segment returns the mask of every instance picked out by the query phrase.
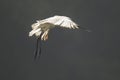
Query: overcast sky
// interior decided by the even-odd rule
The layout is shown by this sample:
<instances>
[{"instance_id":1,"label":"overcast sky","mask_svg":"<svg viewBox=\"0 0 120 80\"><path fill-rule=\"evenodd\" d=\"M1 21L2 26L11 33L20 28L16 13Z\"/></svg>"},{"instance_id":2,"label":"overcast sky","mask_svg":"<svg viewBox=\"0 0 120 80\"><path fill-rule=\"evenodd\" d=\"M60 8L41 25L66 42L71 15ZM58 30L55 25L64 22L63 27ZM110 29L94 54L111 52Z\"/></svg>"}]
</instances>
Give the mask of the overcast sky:
<instances>
[{"instance_id":1,"label":"overcast sky","mask_svg":"<svg viewBox=\"0 0 120 80\"><path fill-rule=\"evenodd\" d=\"M1 0L0 2L1 26L0 42L1 46L0 59L0 76L1 80L120 80L120 35L119 31L120 27L120 8L118 0ZM79 30L75 30L56 28L50 31L49 38L47 41L42 44L42 53L41 57L38 61L34 61L33 58L35 47L36 37L28 37L28 34L31 29L31 25L38 20L56 15L61 15L71 17L73 21L74 21L81 26L89 27L87 28L93 31L89 32Z\"/></svg>"}]
</instances>

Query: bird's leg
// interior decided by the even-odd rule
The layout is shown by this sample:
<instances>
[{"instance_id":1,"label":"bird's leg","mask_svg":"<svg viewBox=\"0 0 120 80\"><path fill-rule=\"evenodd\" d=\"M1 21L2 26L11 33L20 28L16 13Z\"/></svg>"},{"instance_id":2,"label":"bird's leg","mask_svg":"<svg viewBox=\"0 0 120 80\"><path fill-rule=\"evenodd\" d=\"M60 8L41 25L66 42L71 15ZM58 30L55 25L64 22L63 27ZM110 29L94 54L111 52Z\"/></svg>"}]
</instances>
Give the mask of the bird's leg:
<instances>
[{"instance_id":1,"label":"bird's leg","mask_svg":"<svg viewBox=\"0 0 120 80\"><path fill-rule=\"evenodd\" d=\"M39 36L36 43L36 48L34 56L35 61L36 60L38 55L39 57L41 53L41 40Z\"/></svg>"}]
</instances>

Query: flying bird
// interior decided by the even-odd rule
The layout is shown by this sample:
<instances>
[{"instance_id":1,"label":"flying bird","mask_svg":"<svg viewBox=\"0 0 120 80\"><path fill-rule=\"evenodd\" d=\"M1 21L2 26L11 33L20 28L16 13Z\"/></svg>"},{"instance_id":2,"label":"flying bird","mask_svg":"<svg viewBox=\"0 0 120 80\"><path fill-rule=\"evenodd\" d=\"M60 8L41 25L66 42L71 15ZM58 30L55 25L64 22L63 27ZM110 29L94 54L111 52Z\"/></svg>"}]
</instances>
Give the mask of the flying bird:
<instances>
[{"instance_id":1,"label":"flying bird","mask_svg":"<svg viewBox=\"0 0 120 80\"><path fill-rule=\"evenodd\" d=\"M35 58L41 54L41 40L46 41L48 38L48 34L51 29L57 27L67 28L72 29L80 29L78 28L83 29L87 30L83 27L78 27L80 26L73 21L72 20L71 18L64 16L54 15L56 16L51 17L41 20L37 20L36 23L34 23L31 25L32 29L29 33L29 36L31 36L35 35L38 39L37 40L37 45L36 43L37 46L36 47Z\"/></svg>"}]
</instances>

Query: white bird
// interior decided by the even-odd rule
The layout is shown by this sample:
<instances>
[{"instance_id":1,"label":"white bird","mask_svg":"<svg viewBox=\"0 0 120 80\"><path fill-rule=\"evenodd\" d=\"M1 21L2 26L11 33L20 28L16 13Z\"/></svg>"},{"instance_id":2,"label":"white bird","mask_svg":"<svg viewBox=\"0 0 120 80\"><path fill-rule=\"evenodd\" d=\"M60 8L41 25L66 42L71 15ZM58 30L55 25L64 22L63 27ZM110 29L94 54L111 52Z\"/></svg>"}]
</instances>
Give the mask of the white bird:
<instances>
[{"instance_id":1,"label":"white bird","mask_svg":"<svg viewBox=\"0 0 120 80\"><path fill-rule=\"evenodd\" d=\"M62 27L72 29L78 28L77 29L79 28L77 24L68 17L64 16L59 16L58 15L45 19L41 20L37 20L37 22L33 24L31 25L33 26L31 26L33 30L29 32L29 36L33 36L35 34L38 38L41 34L41 40L42 40L46 41L48 38L48 36L49 30L55 27Z\"/></svg>"},{"instance_id":2,"label":"white bird","mask_svg":"<svg viewBox=\"0 0 120 80\"><path fill-rule=\"evenodd\" d=\"M60 27L72 29L79 29L79 25L75 23L75 22L71 20L71 18L64 16L60 16L56 15L52 17L51 17L41 20L37 20L36 23L32 24L31 28L32 26L32 31L29 32L29 36L34 36L32 35L36 34L34 35L38 37L37 42L36 50L35 55L35 59L36 57L36 56L41 54L41 46L39 46L39 41L44 40L42 41L46 41L48 38L48 34L50 30L51 29L55 27ZM86 30L84 27L80 27L80 29L85 29Z\"/></svg>"}]
</instances>

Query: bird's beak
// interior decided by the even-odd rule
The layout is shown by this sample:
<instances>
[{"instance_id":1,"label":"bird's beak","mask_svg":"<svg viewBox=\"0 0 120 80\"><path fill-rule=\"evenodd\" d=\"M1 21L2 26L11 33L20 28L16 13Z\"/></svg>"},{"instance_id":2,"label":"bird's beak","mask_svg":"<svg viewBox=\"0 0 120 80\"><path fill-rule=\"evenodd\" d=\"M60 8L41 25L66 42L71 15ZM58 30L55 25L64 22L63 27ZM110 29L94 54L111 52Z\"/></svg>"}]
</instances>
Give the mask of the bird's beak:
<instances>
[{"instance_id":1,"label":"bird's beak","mask_svg":"<svg viewBox=\"0 0 120 80\"><path fill-rule=\"evenodd\" d=\"M85 30L83 31L91 32L91 30L90 30L85 27L78 26L80 30Z\"/></svg>"}]
</instances>

